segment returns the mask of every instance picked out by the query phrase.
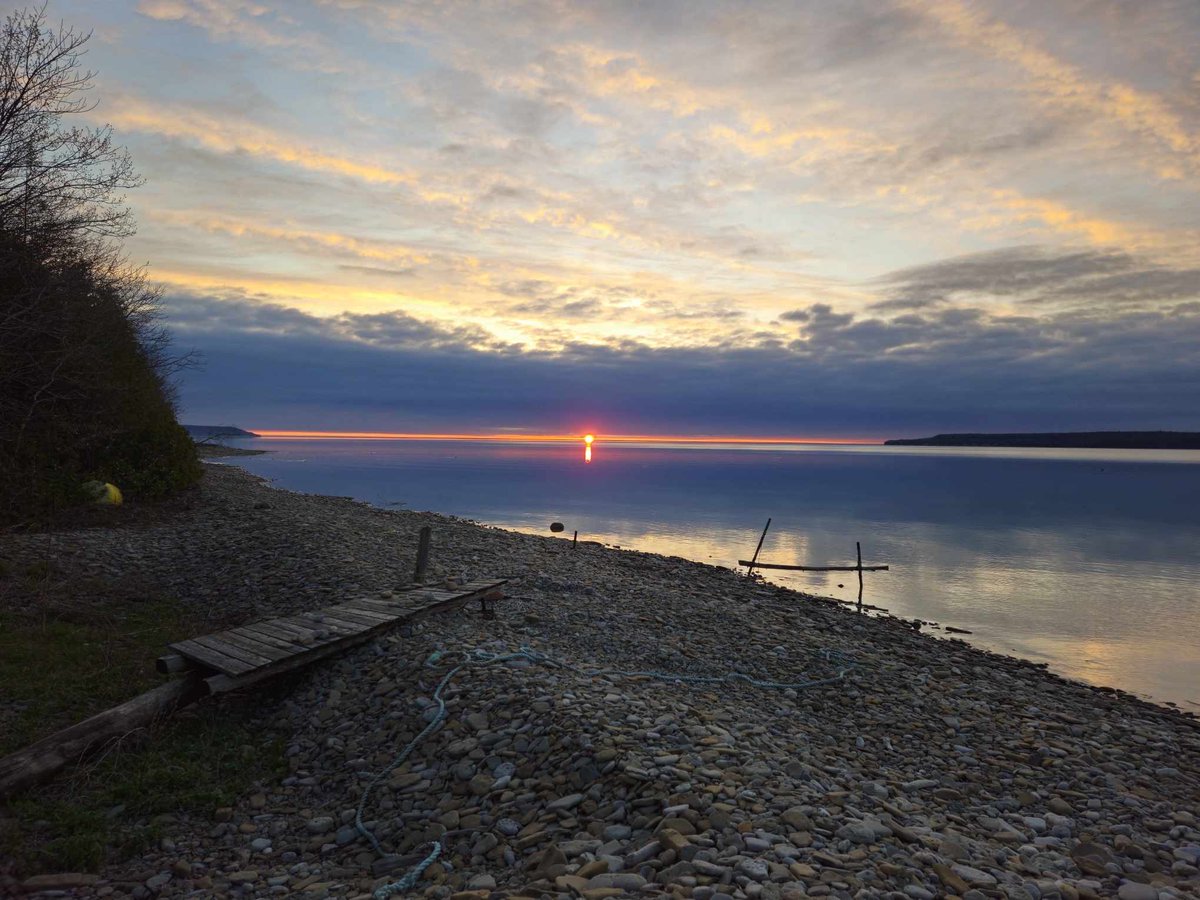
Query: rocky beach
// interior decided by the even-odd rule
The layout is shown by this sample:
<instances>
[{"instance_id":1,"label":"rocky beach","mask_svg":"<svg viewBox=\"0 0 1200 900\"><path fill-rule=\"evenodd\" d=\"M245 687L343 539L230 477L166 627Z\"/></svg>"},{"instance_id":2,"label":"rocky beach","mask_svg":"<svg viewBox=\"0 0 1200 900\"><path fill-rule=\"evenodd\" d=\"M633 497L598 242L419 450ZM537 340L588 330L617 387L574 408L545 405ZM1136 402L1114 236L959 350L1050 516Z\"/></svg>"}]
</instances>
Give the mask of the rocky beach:
<instances>
[{"instance_id":1,"label":"rocky beach","mask_svg":"<svg viewBox=\"0 0 1200 900\"><path fill-rule=\"evenodd\" d=\"M382 510L348 499L281 492L232 465L208 465L201 485L188 498L127 525L5 536L0 557L13 562L46 559L79 576L136 576L185 602L220 627L400 590L412 576L418 528L433 527L432 580L510 578L494 620L469 607L398 630L245 697L210 702L251 703L260 732L280 737L288 774L257 785L232 806L166 818L157 848L95 874L47 874L0 883L0 891L53 896L369 896L402 878L440 839L446 850L403 895L466 899L504 896L756 898L1118 898L1134 900L1200 896L1200 722L1182 712L1052 675L1041 666L928 636L899 619L876 616L686 560L506 531L431 513ZM435 689L463 661L444 687L447 721L397 766L394 760L436 715Z\"/></svg>"}]
</instances>

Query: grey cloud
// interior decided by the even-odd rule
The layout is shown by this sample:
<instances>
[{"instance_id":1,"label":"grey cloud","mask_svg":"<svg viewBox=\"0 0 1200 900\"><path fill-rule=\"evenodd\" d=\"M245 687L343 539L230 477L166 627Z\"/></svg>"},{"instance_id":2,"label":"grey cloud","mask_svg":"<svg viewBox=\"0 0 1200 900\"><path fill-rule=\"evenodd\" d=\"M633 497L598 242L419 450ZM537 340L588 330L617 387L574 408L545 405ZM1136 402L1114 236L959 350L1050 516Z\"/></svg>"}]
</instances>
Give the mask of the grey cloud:
<instances>
[{"instance_id":1,"label":"grey cloud","mask_svg":"<svg viewBox=\"0 0 1200 900\"><path fill-rule=\"evenodd\" d=\"M235 333L291 339L319 338L324 341L365 344L385 350L467 348L501 351L512 347L478 326L468 325L449 327L426 322L401 311L371 314L345 312L329 317L319 317L279 304L256 301L244 295L232 293L219 299L205 296L171 294L164 299L164 306L173 329L181 335L194 335L198 345L202 345L212 333Z\"/></svg>"},{"instance_id":2,"label":"grey cloud","mask_svg":"<svg viewBox=\"0 0 1200 900\"><path fill-rule=\"evenodd\" d=\"M1200 304L1179 304L1151 314L993 316L981 308L949 308L891 318L838 314L819 304L808 307L791 338L763 330L754 344L657 349L627 338L599 346L576 342L557 353L521 351L471 327L446 328L399 313L318 318L279 306L258 306L243 300L174 297L168 308L179 346L200 349L209 361L205 372L192 373L181 391L187 415L209 414L267 427L397 426L412 423L464 427L515 424L562 429L592 416L628 429L759 430L769 421L772 430L811 433L887 434L925 430L1200 427L1200 359Z\"/></svg>"},{"instance_id":3,"label":"grey cloud","mask_svg":"<svg viewBox=\"0 0 1200 900\"><path fill-rule=\"evenodd\" d=\"M402 349L418 348L429 349L476 347L499 349L504 346L484 329L473 325L448 327L431 324L399 311L374 314L343 313L331 319L331 328L351 337L381 348Z\"/></svg>"},{"instance_id":4,"label":"grey cloud","mask_svg":"<svg viewBox=\"0 0 1200 900\"><path fill-rule=\"evenodd\" d=\"M606 307L596 298L569 299L571 292L565 292L554 297L546 297L527 301L512 307L510 311L519 315L544 315L571 319L594 318L606 314Z\"/></svg>"},{"instance_id":5,"label":"grey cloud","mask_svg":"<svg viewBox=\"0 0 1200 900\"><path fill-rule=\"evenodd\" d=\"M965 297L977 302L982 295L1035 303L1093 304L1126 303L1155 303L1200 297L1200 269L1185 267L1171 268L1119 250L1063 250L1023 245L988 253L954 258L894 272L876 282L886 298L873 306L880 311L929 308Z\"/></svg>"},{"instance_id":6,"label":"grey cloud","mask_svg":"<svg viewBox=\"0 0 1200 900\"><path fill-rule=\"evenodd\" d=\"M647 301L641 308L651 313L668 318L687 320L705 319L718 321L740 319L746 315L729 300L702 301L687 303L659 299Z\"/></svg>"},{"instance_id":7,"label":"grey cloud","mask_svg":"<svg viewBox=\"0 0 1200 900\"><path fill-rule=\"evenodd\" d=\"M415 274L416 270L415 267L393 268L360 265L340 264L338 270L355 272L375 276L387 277L391 278L396 277L409 277Z\"/></svg>"}]
</instances>

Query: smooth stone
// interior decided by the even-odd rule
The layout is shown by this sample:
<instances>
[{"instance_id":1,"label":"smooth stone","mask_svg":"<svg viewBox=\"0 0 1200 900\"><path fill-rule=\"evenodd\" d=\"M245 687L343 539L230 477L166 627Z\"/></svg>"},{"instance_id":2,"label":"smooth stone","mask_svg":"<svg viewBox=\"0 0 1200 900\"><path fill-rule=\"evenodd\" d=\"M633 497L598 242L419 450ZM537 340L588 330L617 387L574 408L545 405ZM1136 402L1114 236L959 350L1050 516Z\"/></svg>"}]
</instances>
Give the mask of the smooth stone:
<instances>
[{"instance_id":1,"label":"smooth stone","mask_svg":"<svg viewBox=\"0 0 1200 900\"><path fill-rule=\"evenodd\" d=\"M310 834L318 835L326 833L334 829L334 818L327 816L312 818L306 822L306 827Z\"/></svg>"},{"instance_id":2,"label":"smooth stone","mask_svg":"<svg viewBox=\"0 0 1200 900\"><path fill-rule=\"evenodd\" d=\"M547 804L546 809L551 811L566 810L571 810L578 806L584 799L584 795L577 793L561 797Z\"/></svg>"},{"instance_id":3,"label":"smooth stone","mask_svg":"<svg viewBox=\"0 0 1200 900\"><path fill-rule=\"evenodd\" d=\"M756 881L763 881L769 875L769 867L765 861L758 859L751 859L747 858L739 861L736 867L737 871Z\"/></svg>"},{"instance_id":4,"label":"smooth stone","mask_svg":"<svg viewBox=\"0 0 1200 900\"><path fill-rule=\"evenodd\" d=\"M1158 900L1159 896L1159 891L1155 886L1128 881L1118 887L1117 896L1120 900Z\"/></svg>"},{"instance_id":5,"label":"smooth stone","mask_svg":"<svg viewBox=\"0 0 1200 900\"><path fill-rule=\"evenodd\" d=\"M598 888L615 888L625 891L639 891L647 882L645 878L635 873L625 872L618 873L604 873L593 876L588 882L588 890Z\"/></svg>"},{"instance_id":6,"label":"smooth stone","mask_svg":"<svg viewBox=\"0 0 1200 900\"><path fill-rule=\"evenodd\" d=\"M59 873L53 874L34 875L24 880L21 884L24 889L28 891L62 890L93 885L99 880L99 876L93 874L79 873Z\"/></svg>"},{"instance_id":7,"label":"smooth stone","mask_svg":"<svg viewBox=\"0 0 1200 900\"><path fill-rule=\"evenodd\" d=\"M952 871L971 885L987 887L993 886L997 883L997 879L993 876L981 870L962 864L956 864L951 867Z\"/></svg>"}]
</instances>

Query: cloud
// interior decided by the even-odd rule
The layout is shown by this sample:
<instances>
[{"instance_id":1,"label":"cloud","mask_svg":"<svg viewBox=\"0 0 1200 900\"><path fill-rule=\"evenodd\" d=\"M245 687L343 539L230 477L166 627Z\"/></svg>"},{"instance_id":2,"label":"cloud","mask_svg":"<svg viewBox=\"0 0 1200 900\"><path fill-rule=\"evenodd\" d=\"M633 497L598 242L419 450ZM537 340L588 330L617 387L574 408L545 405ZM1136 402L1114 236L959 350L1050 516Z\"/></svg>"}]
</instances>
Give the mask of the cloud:
<instances>
[{"instance_id":1,"label":"cloud","mask_svg":"<svg viewBox=\"0 0 1200 900\"><path fill-rule=\"evenodd\" d=\"M1196 427L1200 366L1193 349L1200 343L1200 303L1175 305L1154 314L1080 315L994 315L981 308L948 308L888 318L840 314L819 303L794 314L791 338L747 347L722 346L655 348L628 339L603 345L575 343L555 352L527 352L474 328L426 322L401 311L371 316L344 314L324 318L244 300L173 296L167 305L179 345L201 349L209 361L205 371L191 374L182 389L185 413L267 427L397 427L411 425L569 429L597 423L611 432L640 430L731 431L882 436L919 430Z\"/></svg>"},{"instance_id":2,"label":"cloud","mask_svg":"<svg viewBox=\"0 0 1200 900\"><path fill-rule=\"evenodd\" d=\"M139 14L157 22L170 23L180 22L202 29L215 39L222 41L234 41L257 48L278 51L277 58L284 59L297 68L317 68L330 74L343 69L333 48L317 32L303 28L292 16L255 0L140 0L136 8Z\"/></svg>"},{"instance_id":3,"label":"cloud","mask_svg":"<svg viewBox=\"0 0 1200 900\"><path fill-rule=\"evenodd\" d=\"M338 266L340 270L364 274L375 277L394 278L407 278L413 276L417 270L413 267L401 268L386 268L373 266L353 265L342 264Z\"/></svg>"},{"instance_id":4,"label":"cloud","mask_svg":"<svg viewBox=\"0 0 1200 900\"><path fill-rule=\"evenodd\" d=\"M1117 80L1089 77L1081 68L1063 60L1042 48L1036 39L1005 23L957 0L910 0L909 7L930 17L949 36L976 51L982 49L1020 68L1028 77L1028 89L1047 104L1082 112L1151 139L1156 150L1168 153L1172 159L1187 166L1193 173L1200 171L1200 137L1160 95Z\"/></svg>"},{"instance_id":5,"label":"cloud","mask_svg":"<svg viewBox=\"0 0 1200 900\"><path fill-rule=\"evenodd\" d=\"M959 257L893 272L877 282L887 297L872 306L878 310L921 309L957 301L978 302L981 297L1052 305L1082 304L1102 312L1115 304L1142 304L1156 309L1181 300L1200 298L1200 268L1167 266L1138 255L1118 250L1064 250L1039 246L1020 246L986 253Z\"/></svg>"},{"instance_id":6,"label":"cloud","mask_svg":"<svg viewBox=\"0 0 1200 900\"><path fill-rule=\"evenodd\" d=\"M302 139L244 121L237 121L227 115L217 116L192 107L174 104L169 108L127 96L104 107L104 117L118 130L144 132L167 138L189 141L215 153L228 154L236 153L295 166L317 173L352 178L374 185L409 185L419 180L414 173L328 152L305 144Z\"/></svg>"},{"instance_id":7,"label":"cloud","mask_svg":"<svg viewBox=\"0 0 1200 900\"><path fill-rule=\"evenodd\" d=\"M208 296L176 294L168 297L166 303L172 325L180 334L201 335L220 333L267 335L286 338L320 337L330 342L357 343L387 350L510 350L515 346L498 340L484 329L473 325L452 325L419 319L403 311L369 314L346 312L327 317L318 317L287 306L261 302L245 296L227 295L220 299Z\"/></svg>"},{"instance_id":8,"label":"cloud","mask_svg":"<svg viewBox=\"0 0 1200 900\"><path fill-rule=\"evenodd\" d=\"M1193 408L1176 389L1195 373L1183 343L1195 336L1200 237L1193 212L1200 200L1200 109L1194 100L1200 17L1189 4L1124 4L1101 0L1024 4L849 0L836 4L561 3L395 3L384 0L142 0L139 18L102 4L63 0L81 20L100 22L105 114L149 177L136 199L143 228L129 249L169 285L180 333L211 349L209 371L186 390L213 403L235 369L280 388L284 370L321 399L278 415L382 416L433 370L441 409L492 415L475 396L493 396L496 414L535 418L582 400L615 414L659 419L773 422L867 428L874 418L967 427L990 416L1106 421L1106 417L1186 419ZM267 411L274 396L249 378L226 398ZM275 369L251 355L256 340Z\"/></svg>"}]
</instances>

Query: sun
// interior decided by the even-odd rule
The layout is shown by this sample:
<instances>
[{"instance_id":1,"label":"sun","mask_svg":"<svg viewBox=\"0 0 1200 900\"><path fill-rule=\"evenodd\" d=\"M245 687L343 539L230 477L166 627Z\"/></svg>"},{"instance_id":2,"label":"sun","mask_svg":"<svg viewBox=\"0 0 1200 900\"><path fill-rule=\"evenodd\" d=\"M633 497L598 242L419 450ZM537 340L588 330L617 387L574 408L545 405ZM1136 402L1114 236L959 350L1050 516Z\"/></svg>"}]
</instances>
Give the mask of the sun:
<instances>
[{"instance_id":1,"label":"sun","mask_svg":"<svg viewBox=\"0 0 1200 900\"><path fill-rule=\"evenodd\" d=\"M589 445L593 443L595 439L594 435L588 434L584 436L584 442Z\"/></svg>"}]
</instances>

